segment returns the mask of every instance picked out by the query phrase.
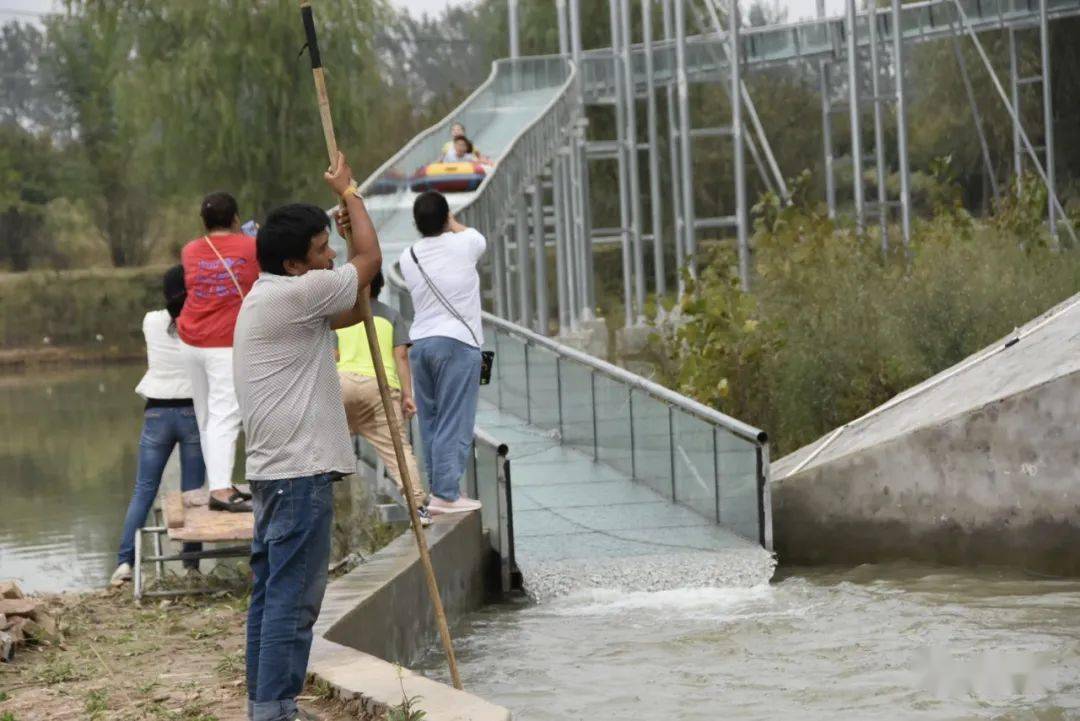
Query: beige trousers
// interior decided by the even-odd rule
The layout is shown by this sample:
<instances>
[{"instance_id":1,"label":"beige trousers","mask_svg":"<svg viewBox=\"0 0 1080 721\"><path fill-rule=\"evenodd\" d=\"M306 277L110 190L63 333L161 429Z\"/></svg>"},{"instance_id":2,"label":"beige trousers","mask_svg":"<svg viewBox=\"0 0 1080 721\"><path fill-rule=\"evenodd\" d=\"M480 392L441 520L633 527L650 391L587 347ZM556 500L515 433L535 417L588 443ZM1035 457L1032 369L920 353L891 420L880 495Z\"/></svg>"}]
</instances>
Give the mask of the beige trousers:
<instances>
[{"instance_id":1,"label":"beige trousers","mask_svg":"<svg viewBox=\"0 0 1080 721\"><path fill-rule=\"evenodd\" d=\"M388 422L382 403L376 378L345 372L339 372L342 393L350 434L361 436L370 443L377 453L403 495L404 491ZM426 504L426 497L414 452L408 440L400 408L401 392L396 389L391 389L394 410L402 433L402 440L407 468L414 490L414 498L418 507Z\"/></svg>"}]
</instances>

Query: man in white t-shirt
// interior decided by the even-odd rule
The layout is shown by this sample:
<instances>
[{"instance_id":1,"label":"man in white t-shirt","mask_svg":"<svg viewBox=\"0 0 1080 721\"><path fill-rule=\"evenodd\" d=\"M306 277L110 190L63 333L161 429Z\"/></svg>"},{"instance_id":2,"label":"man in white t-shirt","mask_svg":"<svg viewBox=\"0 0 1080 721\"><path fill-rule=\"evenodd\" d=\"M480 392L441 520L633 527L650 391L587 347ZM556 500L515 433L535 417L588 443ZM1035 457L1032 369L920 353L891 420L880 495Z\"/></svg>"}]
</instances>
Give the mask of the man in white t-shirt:
<instances>
[{"instance_id":1,"label":"man in white t-shirt","mask_svg":"<svg viewBox=\"0 0 1080 721\"><path fill-rule=\"evenodd\" d=\"M413 299L414 315L410 335L412 343L409 353L425 463L429 475L431 494L428 506L430 515L477 510L481 503L461 495L460 486L472 440L478 399L483 337L479 277L476 265L486 249L486 239L477 231L459 224L451 215L444 195L430 190L417 197L413 210L415 225L423 237L401 255L400 268Z\"/></svg>"}]
</instances>

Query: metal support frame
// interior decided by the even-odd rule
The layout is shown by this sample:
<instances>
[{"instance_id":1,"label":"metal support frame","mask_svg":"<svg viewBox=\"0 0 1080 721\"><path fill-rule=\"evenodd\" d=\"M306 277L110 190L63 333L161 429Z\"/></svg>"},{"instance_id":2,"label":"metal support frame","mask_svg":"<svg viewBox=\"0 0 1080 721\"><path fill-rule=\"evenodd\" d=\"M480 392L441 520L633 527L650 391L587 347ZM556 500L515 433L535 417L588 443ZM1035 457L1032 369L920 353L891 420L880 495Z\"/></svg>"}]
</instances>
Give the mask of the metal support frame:
<instances>
[{"instance_id":1,"label":"metal support frame","mask_svg":"<svg viewBox=\"0 0 1080 721\"><path fill-rule=\"evenodd\" d=\"M1047 0L1039 0L1039 26L1044 133L1044 141L1048 195L1053 201L1048 203L1048 225L1052 237L1057 237L1056 180L1056 163L1055 159L1051 75L1049 47L1050 40L1049 33Z\"/></svg>"},{"instance_id":2,"label":"metal support frame","mask_svg":"<svg viewBox=\"0 0 1080 721\"><path fill-rule=\"evenodd\" d=\"M651 231L654 269L654 290L658 297L666 294L665 266L660 188L659 154L657 124L657 112L653 47L652 18L653 0L642 0L642 22L647 90L647 126Z\"/></svg>"},{"instance_id":3,"label":"metal support frame","mask_svg":"<svg viewBox=\"0 0 1080 721\"><path fill-rule=\"evenodd\" d=\"M734 146L733 160L735 179L735 209L740 279L743 292L750 292L750 252L748 234L744 147L742 118L741 77L740 18L738 0L730 0L729 35L731 47L729 55L731 76L732 133Z\"/></svg>"},{"instance_id":4,"label":"metal support frame","mask_svg":"<svg viewBox=\"0 0 1080 721\"><path fill-rule=\"evenodd\" d=\"M1019 65L1016 40L1016 29L1009 28L1008 33L1010 84L1012 107L1017 111L1012 117L1013 163L1014 178L1019 192L1019 184L1023 171L1023 146L1020 135L1019 111L1020 107L1019 88Z\"/></svg>"},{"instance_id":5,"label":"metal support frame","mask_svg":"<svg viewBox=\"0 0 1080 721\"><path fill-rule=\"evenodd\" d=\"M567 272L565 226L564 220L566 212L564 205L563 178L561 170L562 156L556 155L551 165L556 259L556 280L559 332L560 334L570 326L570 311L567 292L568 283Z\"/></svg>"},{"instance_id":6,"label":"metal support frame","mask_svg":"<svg viewBox=\"0 0 1080 721\"><path fill-rule=\"evenodd\" d=\"M694 200L692 178L692 157L690 143L690 124L689 91L686 56L686 43L685 0L674 0L674 18L676 46L676 77L678 104L680 166L680 178L679 183L682 196L681 208L683 236L681 240L683 244L687 269L693 279L697 276Z\"/></svg>"},{"instance_id":7,"label":"metal support frame","mask_svg":"<svg viewBox=\"0 0 1080 721\"><path fill-rule=\"evenodd\" d=\"M993 198L997 200L1000 196L1000 191L983 123L983 119L979 108L958 35L953 34L950 39L972 114L973 120L978 137L986 174L989 179Z\"/></svg>"},{"instance_id":8,"label":"metal support frame","mask_svg":"<svg viewBox=\"0 0 1080 721\"><path fill-rule=\"evenodd\" d=\"M630 238L633 255L634 305L632 314L627 306L628 322L631 314L635 325L644 323L645 287L642 232L642 218L639 157L636 109L636 95L631 56L632 33L630 0L619 0L620 50L622 69L624 107L625 135L628 181L630 200Z\"/></svg>"},{"instance_id":9,"label":"metal support frame","mask_svg":"<svg viewBox=\"0 0 1080 721\"><path fill-rule=\"evenodd\" d=\"M549 329L547 267L546 238L543 205L543 186L538 178L528 191L531 195L532 235L533 242L536 300L536 331L547 336Z\"/></svg>"},{"instance_id":10,"label":"metal support frame","mask_svg":"<svg viewBox=\"0 0 1080 721\"><path fill-rule=\"evenodd\" d=\"M670 181L672 196L672 224L675 253L677 296L680 301L685 293L685 283L683 277L683 270L685 266L684 233L681 209L681 170L679 142L677 132L678 123L677 84L669 81L666 88L666 104L668 147L670 170ZM671 0L662 0L662 19L664 40L670 43L674 35L672 25Z\"/></svg>"},{"instance_id":11,"label":"metal support frame","mask_svg":"<svg viewBox=\"0 0 1080 721\"><path fill-rule=\"evenodd\" d=\"M574 211L570 148L564 148L559 150L560 163L563 216L565 252L564 260L567 289L567 302L569 314L569 326L572 331L578 330L580 313L578 277L577 271Z\"/></svg>"},{"instance_id":12,"label":"metal support frame","mask_svg":"<svg viewBox=\"0 0 1080 721\"><path fill-rule=\"evenodd\" d=\"M530 328L532 324L532 298L530 256L530 239L524 191L515 197L515 217L514 230L516 246L516 256L517 289L518 300L517 315L520 324Z\"/></svg>"},{"instance_id":13,"label":"metal support frame","mask_svg":"<svg viewBox=\"0 0 1080 721\"><path fill-rule=\"evenodd\" d=\"M1038 157L1035 149L1021 123L1016 105L1011 102L984 47L959 1L953 0L953 5L956 10L964 32L970 37L1013 124L1014 136L1019 138L1034 168L1048 190L1048 204L1056 207L1056 214L1064 218L1066 216L1049 177ZM1016 64L1015 51L1015 42L1010 42L1010 70L1015 77ZM1065 227L1073 244L1077 244L1078 240L1071 223L1066 223ZM1012 92L1016 93L1016 81L1014 80Z\"/></svg>"},{"instance_id":14,"label":"metal support frame","mask_svg":"<svg viewBox=\"0 0 1080 721\"><path fill-rule=\"evenodd\" d=\"M494 240L492 268L495 313L501 317L506 317L507 309L506 279L507 271L505 262L504 247L506 243L505 233L500 232Z\"/></svg>"},{"instance_id":15,"label":"metal support frame","mask_svg":"<svg viewBox=\"0 0 1080 721\"><path fill-rule=\"evenodd\" d=\"M897 122L897 146L900 181L900 201L902 238L906 248L910 245L911 235L910 179L907 137L904 48L901 4L901 0L892 0L893 39L894 51L894 78L896 94L895 106Z\"/></svg>"},{"instance_id":16,"label":"metal support frame","mask_svg":"<svg viewBox=\"0 0 1080 721\"><path fill-rule=\"evenodd\" d=\"M508 20L509 42L509 48L510 58L520 58L519 32L518 0L508 0Z\"/></svg>"},{"instance_id":17,"label":"metal support frame","mask_svg":"<svg viewBox=\"0 0 1080 721\"><path fill-rule=\"evenodd\" d=\"M620 53L621 35L619 9L620 0L609 0L609 14L613 60L615 71L615 88L616 143L618 148L617 167L620 221L619 225L622 249L623 294L625 314L625 325L630 326L633 320L632 259L631 239L629 234L630 216L630 203L627 170L628 156L625 134L626 129L624 92L626 87L623 78L624 70Z\"/></svg>"},{"instance_id":18,"label":"metal support frame","mask_svg":"<svg viewBox=\"0 0 1080 721\"><path fill-rule=\"evenodd\" d=\"M836 199L834 157L832 138L832 110L831 96L832 92L831 77L831 63L826 60L819 60L818 65L819 91L821 103L822 121L822 137L823 147L826 201L829 219L836 219ZM816 17L822 20L825 16L825 0L816 0Z\"/></svg>"},{"instance_id":19,"label":"metal support frame","mask_svg":"<svg viewBox=\"0 0 1080 721\"><path fill-rule=\"evenodd\" d=\"M148 563L153 563L155 567L155 579L160 582L164 574L164 563L174 561L202 560L224 558L244 558L251 554L250 544L215 548L198 551L184 551L170 554L164 553L162 541L168 530L163 524L137 528L135 540L135 562L133 568L133 595L136 601L149 597L165 597L213 593L221 589L204 588L158 589L150 591L145 590L143 566ZM154 555L147 556L142 553L144 535L153 536Z\"/></svg>"},{"instance_id":20,"label":"metal support frame","mask_svg":"<svg viewBox=\"0 0 1080 721\"><path fill-rule=\"evenodd\" d=\"M566 56L570 54L570 46L569 31L567 23L567 9L566 0L556 0L556 8L558 33L559 55Z\"/></svg>"},{"instance_id":21,"label":"metal support frame","mask_svg":"<svg viewBox=\"0 0 1080 721\"><path fill-rule=\"evenodd\" d=\"M864 206L862 176L862 155L859 101L856 33L857 21L856 0L846 0L846 20L845 29L847 52L851 146L851 158L853 170L853 190L855 221L857 232L861 234L864 228Z\"/></svg>"},{"instance_id":22,"label":"metal support frame","mask_svg":"<svg viewBox=\"0 0 1080 721\"><path fill-rule=\"evenodd\" d=\"M877 198L877 212L880 228L882 253L888 253L888 214L886 180L887 176L886 166L883 115L883 107L884 99L881 92L881 72L879 58L879 46L877 12L872 9L868 15L870 52L871 78L873 109Z\"/></svg>"}]
</instances>

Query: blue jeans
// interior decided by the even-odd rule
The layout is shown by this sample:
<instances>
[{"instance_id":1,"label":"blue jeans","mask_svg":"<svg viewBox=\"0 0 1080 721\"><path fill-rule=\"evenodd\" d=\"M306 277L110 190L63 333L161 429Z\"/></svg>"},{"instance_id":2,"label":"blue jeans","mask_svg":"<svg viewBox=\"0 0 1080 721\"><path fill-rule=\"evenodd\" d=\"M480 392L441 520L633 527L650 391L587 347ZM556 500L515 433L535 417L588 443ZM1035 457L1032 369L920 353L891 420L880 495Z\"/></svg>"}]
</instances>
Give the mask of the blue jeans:
<instances>
[{"instance_id":1,"label":"blue jeans","mask_svg":"<svg viewBox=\"0 0 1080 721\"><path fill-rule=\"evenodd\" d=\"M304 686L312 639L312 628L319 614L327 582L333 512L333 473L281 480L251 482L255 523L251 557L253 584L248 615L246 660L249 715L252 721L282 721L293 719L297 712L296 697Z\"/></svg>"},{"instance_id":2,"label":"blue jeans","mask_svg":"<svg viewBox=\"0 0 1080 721\"><path fill-rule=\"evenodd\" d=\"M409 352L425 464L432 494L450 502L460 498L460 481L466 469L466 463L473 439L481 368L481 352L478 348L448 337L429 337L415 341Z\"/></svg>"},{"instance_id":3,"label":"blue jeans","mask_svg":"<svg viewBox=\"0 0 1080 721\"><path fill-rule=\"evenodd\" d=\"M139 443L138 467L134 493L126 513L118 556L118 564L133 564L136 532L144 524L158 492L165 466L175 446L180 445L181 479L181 491L199 490L204 484L205 468L200 443L200 438L193 406L180 407L158 407L145 409L144 423ZM194 552L202 549L202 543L184 543L183 552ZM185 561L185 566L197 567L197 561Z\"/></svg>"}]
</instances>

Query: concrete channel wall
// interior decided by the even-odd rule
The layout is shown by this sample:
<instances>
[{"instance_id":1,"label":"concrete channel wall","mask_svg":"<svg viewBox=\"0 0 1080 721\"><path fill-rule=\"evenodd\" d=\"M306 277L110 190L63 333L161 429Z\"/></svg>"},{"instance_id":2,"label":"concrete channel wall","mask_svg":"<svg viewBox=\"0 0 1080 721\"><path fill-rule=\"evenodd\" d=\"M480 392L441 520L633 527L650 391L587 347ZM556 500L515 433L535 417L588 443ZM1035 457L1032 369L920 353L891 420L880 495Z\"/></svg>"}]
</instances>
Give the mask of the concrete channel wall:
<instances>
[{"instance_id":1,"label":"concrete channel wall","mask_svg":"<svg viewBox=\"0 0 1080 721\"><path fill-rule=\"evenodd\" d=\"M772 492L776 550L784 564L855 563L907 559L965 565L1000 564L1051 574L1080 576L1080 301L1079 295L981 353L904 394L898 402L773 464Z\"/></svg>"},{"instance_id":2,"label":"concrete channel wall","mask_svg":"<svg viewBox=\"0 0 1080 721\"><path fill-rule=\"evenodd\" d=\"M429 721L510 721L510 711L472 695L423 677L404 668L418 660L438 636L413 534L403 534L351 572L329 583L316 630L308 673L330 684L341 698L353 701L367 719L401 703L404 697L421 696L420 706ZM490 547L482 531L478 512L439 517L426 532L443 603L451 624L484 603L485 573Z\"/></svg>"}]
</instances>

